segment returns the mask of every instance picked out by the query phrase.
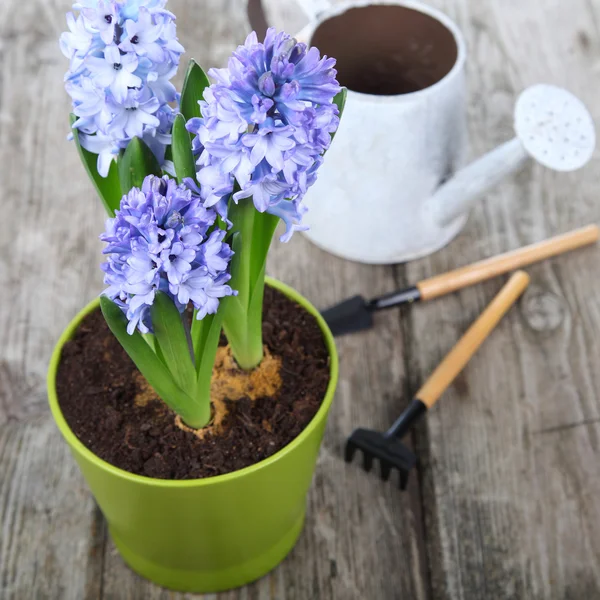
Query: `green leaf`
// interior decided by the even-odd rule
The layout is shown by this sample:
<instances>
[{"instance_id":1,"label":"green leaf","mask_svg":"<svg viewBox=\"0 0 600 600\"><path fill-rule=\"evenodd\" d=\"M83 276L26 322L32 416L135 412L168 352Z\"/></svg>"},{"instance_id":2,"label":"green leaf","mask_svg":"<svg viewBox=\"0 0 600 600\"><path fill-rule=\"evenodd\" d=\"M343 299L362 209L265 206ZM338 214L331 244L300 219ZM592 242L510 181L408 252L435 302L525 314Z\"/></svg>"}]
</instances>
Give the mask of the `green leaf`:
<instances>
[{"instance_id":1,"label":"green leaf","mask_svg":"<svg viewBox=\"0 0 600 600\"><path fill-rule=\"evenodd\" d=\"M175 120L172 131L172 156L178 181L181 183L185 177L196 179L196 166L192 150L191 139L189 133L186 128L186 121L182 114L178 114Z\"/></svg>"},{"instance_id":2,"label":"green leaf","mask_svg":"<svg viewBox=\"0 0 600 600\"><path fill-rule=\"evenodd\" d=\"M261 277L264 279L265 265L274 234L280 219L272 214L256 212L253 227L251 249L252 253L250 271L251 290L254 283Z\"/></svg>"},{"instance_id":3,"label":"green leaf","mask_svg":"<svg viewBox=\"0 0 600 600\"><path fill-rule=\"evenodd\" d=\"M341 125L341 120L344 110L347 98L347 88L343 87L339 93L334 97L333 102L338 107L339 111L338 116L340 120ZM333 133L331 135L332 141L335 136L337 131Z\"/></svg>"},{"instance_id":4,"label":"green leaf","mask_svg":"<svg viewBox=\"0 0 600 600\"><path fill-rule=\"evenodd\" d=\"M238 291L238 295L225 297L221 301L221 307L219 311L225 314L232 312L238 314L243 314L245 308L240 299L239 291L236 287L240 278L240 272L242 265L242 242L240 232L235 232L224 239L230 246L234 253L229 266L229 270L231 277L229 284L233 289Z\"/></svg>"},{"instance_id":5,"label":"green leaf","mask_svg":"<svg viewBox=\"0 0 600 600\"><path fill-rule=\"evenodd\" d=\"M195 400L191 397L176 384L168 369L153 351L140 332L136 330L131 336L127 332L127 320L121 309L112 301L103 295L100 299L100 304L103 315L110 329L147 381L163 401L183 418L186 423L193 421Z\"/></svg>"},{"instance_id":6,"label":"green leaf","mask_svg":"<svg viewBox=\"0 0 600 600\"><path fill-rule=\"evenodd\" d=\"M258 365L263 356L262 319L264 295L265 281L266 259L261 270L254 282L254 286L251 293L250 300L247 311L247 345L249 356L249 360L248 364L253 367Z\"/></svg>"},{"instance_id":7,"label":"green leaf","mask_svg":"<svg viewBox=\"0 0 600 600\"><path fill-rule=\"evenodd\" d=\"M208 407L207 419L210 418L211 390L212 374L219 343L222 326L222 312L220 309L215 315L208 315L200 320L196 320L197 312L195 309L192 324L191 333L196 361L196 397L198 402Z\"/></svg>"},{"instance_id":8,"label":"green leaf","mask_svg":"<svg viewBox=\"0 0 600 600\"><path fill-rule=\"evenodd\" d=\"M155 353L160 360L166 365L162 352L158 343L153 333L148 333L146 334L141 334L143 338L150 347Z\"/></svg>"},{"instance_id":9,"label":"green leaf","mask_svg":"<svg viewBox=\"0 0 600 600\"><path fill-rule=\"evenodd\" d=\"M113 160L106 178L102 177L97 170L97 164L98 156L90 152L81 146L79 138L79 130L72 128L75 143L83 164L98 193L109 216L114 218L114 213L119 207L123 195L119 179L117 165ZM70 120L71 127L75 123L77 116L71 113Z\"/></svg>"},{"instance_id":10,"label":"green leaf","mask_svg":"<svg viewBox=\"0 0 600 600\"><path fill-rule=\"evenodd\" d=\"M153 174L158 176L162 175L161 169L156 158L148 146L140 139L135 136L129 143L122 157L119 158L118 163L119 176L121 183L121 187L125 195L134 187L141 188L144 180L146 176Z\"/></svg>"},{"instance_id":11,"label":"green leaf","mask_svg":"<svg viewBox=\"0 0 600 600\"><path fill-rule=\"evenodd\" d=\"M198 102L203 99L204 89L210 85L210 83L207 76L200 66L192 59L189 64L184 83L180 103L180 109L186 121L192 118L201 116L200 108Z\"/></svg>"},{"instance_id":12,"label":"green leaf","mask_svg":"<svg viewBox=\"0 0 600 600\"><path fill-rule=\"evenodd\" d=\"M194 316L192 324L191 334L196 362L197 379L200 386L205 381L210 381L215 360L216 351L218 347L222 326L222 311L220 310L215 314L211 315L207 315L201 320L196 319L196 315L197 311L194 311Z\"/></svg>"},{"instance_id":13,"label":"green leaf","mask_svg":"<svg viewBox=\"0 0 600 600\"><path fill-rule=\"evenodd\" d=\"M238 347L244 343L246 326L247 308L242 301L239 294L235 296L229 296L221 300L221 304L219 311L223 317L223 327L226 333L227 338L232 348ZM229 283L233 289L238 290L237 286L241 276L240 272L242 264L242 241L240 232L236 232L227 239L234 253L230 263L230 269L231 279Z\"/></svg>"},{"instance_id":14,"label":"green leaf","mask_svg":"<svg viewBox=\"0 0 600 600\"><path fill-rule=\"evenodd\" d=\"M252 202L252 198L242 200L237 203L231 202L229 206L228 217L234 225L228 240L235 254L232 259L230 266L231 279L230 284L238 293L237 299L246 309L248 298L250 281L249 280L251 253L251 241L256 210Z\"/></svg>"},{"instance_id":15,"label":"green leaf","mask_svg":"<svg viewBox=\"0 0 600 600\"><path fill-rule=\"evenodd\" d=\"M182 316L172 300L163 292L158 291L150 310L154 331L155 339L160 347L166 365L178 386L191 396L195 394L196 373L191 353L190 341L184 327Z\"/></svg>"},{"instance_id":16,"label":"green leaf","mask_svg":"<svg viewBox=\"0 0 600 600\"><path fill-rule=\"evenodd\" d=\"M213 331L211 336L211 332L214 328L219 336L220 335L221 325L221 311L216 312L218 314L206 315L203 319L197 320L197 312L195 309L194 312L191 329L191 334L196 370L199 371L203 358L204 351L207 345L208 341L214 337L215 332Z\"/></svg>"}]
</instances>

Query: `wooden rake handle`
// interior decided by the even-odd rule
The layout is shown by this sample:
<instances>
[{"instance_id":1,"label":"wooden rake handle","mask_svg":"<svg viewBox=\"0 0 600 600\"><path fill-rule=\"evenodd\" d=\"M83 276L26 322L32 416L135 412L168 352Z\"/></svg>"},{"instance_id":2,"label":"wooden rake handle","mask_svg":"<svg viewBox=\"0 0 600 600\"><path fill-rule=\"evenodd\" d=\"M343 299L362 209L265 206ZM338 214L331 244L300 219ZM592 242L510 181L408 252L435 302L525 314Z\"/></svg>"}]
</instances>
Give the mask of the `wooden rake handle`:
<instances>
[{"instance_id":1,"label":"wooden rake handle","mask_svg":"<svg viewBox=\"0 0 600 600\"><path fill-rule=\"evenodd\" d=\"M422 281L417 284L421 300L426 301L480 282L527 265L570 251L597 241L600 235L600 229L595 225L588 225L565 234L478 262Z\"/></svg>"},{"instance_id":2,"label":"wooden rake handle","mask_svg":"<svg viewBox=\"0 0 600 600\"><path fill-rule=\"evenodd\" d=\"M529 284L530 278L524 271L518 271L512 275L510 279L475 322L470 327L460 340L443 360L416 394L416 398L425 404L427 408L431 408L466 365L470 359L509 309L521 295Z\"/></svg>"}]
</instances>

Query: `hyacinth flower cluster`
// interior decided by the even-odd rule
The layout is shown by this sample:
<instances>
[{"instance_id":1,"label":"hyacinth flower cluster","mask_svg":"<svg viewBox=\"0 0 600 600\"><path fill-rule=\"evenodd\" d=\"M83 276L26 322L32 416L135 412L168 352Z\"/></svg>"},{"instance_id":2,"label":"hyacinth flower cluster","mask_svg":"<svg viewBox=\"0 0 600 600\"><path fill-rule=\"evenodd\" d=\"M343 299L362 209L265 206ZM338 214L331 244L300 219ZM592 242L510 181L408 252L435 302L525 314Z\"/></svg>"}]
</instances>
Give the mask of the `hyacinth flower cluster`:
<instances>
[{"instance_id":1,"label":"hyacinth flower cluster","mask_svg":"<svg viewBox=\"0 0 600 600\"><path fill-rule=\"evenodd\" d=\"M339 123L346 95L337 83L333 60L283 34L270 29L263 43L253 33L234 53L226 69L210 71L215 80L213 85L197 63L190 61L181 95L170 83L183 51L176 37L174 16L165 9L166 0L79 0L67 17L70 31L61 37L61 47L71 62L65 85L73 100L72 122L76 146L109 216L103 236L107 260L102 266L107 287L99 302L108 325L155 392L192 428L207 426L211 416L210 381L222 330L241 369L252 369L262 361L262 313L266 258L278 221L285 222L284 242L302 227L302 199L314 180Z\"/></svg>"},{"instance_id":2,"label":"hyacinth flower cluster","mask_svg":"<svg viewBox=\"0 0 600 600\"><path fill-rule=\"evenodd\" d=\"M61 50L70 62L65 78L65 87L72 100L72 124L74 136L81 147L84 161L109 211L116 208L124 190L119 189L115 161L133 138L140 138L151 150L160 166L166 165L165 152L170 143L171 128L176 113L169 103L177 104L178 94L171 80L176 74L183 48L177 39L174 15L165 9L166 0L81 0L73 5L73 12L67 14L68 32L63 33L60 39Z\"/></svg>"},{"instance_id":3,"label":"hyacinth flower cluster","mask_svg":"<svg viewBox=\"0 0 600 600\"><path fill-rule=\"evenodd\" d=\"M197 178L205 205L214 207L225 222L241 234L233 286L239 291L238 297L227 305L224 327L235 358L243 368L254 368L263 358L263 348L261 328L266 256L279 219L286 225L281 241L287 242L295 231L305 229L301 222L305 210L302 201L308 189L315 181L325 153L339 124L339 117L346 96L336 80L335 59L320 56L316 48L309 48L285 33L269 29L263 42L259 42L255 33L250 34L244 43L233 54L226 69L212 69L208 74L216 81L204 93L200 106L201 116L189 120L186 127L194 136L193 149L197 164Z\"/></svg>"},{"instance_id":4,"label":"hyacinth flower cluster","mask_svg":"<svg viewBox=\"0 0 600 600\"><path fill-rule=\"evenodd\" d=\"M107 244L104 252L109 258L102 266L107 287L101 300L101 306L108 325L156 392L192 427L202 427L210 420L210 380L221 329L221 320L217 316L220 300L233 294L229 281L228 267L232 254L231 248L224 241L226 232L215 226L216 216L214 209L204 207L201 199L186 182L179 184L171 178L148 175L140 188L134 188L123 198L114 218L107 220L106 231L100 238ZM193 307L193 319L185 318L184 313L189 304ZM149 334L145 340L141 333Z\"/></svg>"},{"instance_id":5,"label":"hyacinth flower cluster","mask_svg":"<svg viewBox=\"0 0 600 600\"><path fill-rule=\"evenodd\" d=\"M208 74L217 81L207 89L200 103L202 118L191 119L186 127L195 135L194 145L203 197L209 206L215 205L222 217L226 218L231 197L235 203L251 197L257 211L272 214L282 219L287 227L281 241L288 241L294 231L303 228L300 224L303 212L301 202L306 192L316 179L317 171L339 123L338 108L332 101L341 89L336 79L335 59L320 56L316 48L309 48L285 33L269 29L263 43L259 43L255 33L250 34L243 45L234 52L226 69L211 69Z\"/></svg>"}]
</instances>

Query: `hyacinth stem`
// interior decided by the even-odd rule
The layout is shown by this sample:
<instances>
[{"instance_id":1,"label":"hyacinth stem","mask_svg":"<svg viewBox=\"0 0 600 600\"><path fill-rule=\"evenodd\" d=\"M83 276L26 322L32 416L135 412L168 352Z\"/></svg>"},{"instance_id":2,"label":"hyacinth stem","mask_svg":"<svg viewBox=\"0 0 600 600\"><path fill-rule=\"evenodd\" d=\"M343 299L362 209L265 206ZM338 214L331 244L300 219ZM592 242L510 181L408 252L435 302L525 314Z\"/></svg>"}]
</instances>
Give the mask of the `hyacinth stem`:
<instances>
[{"instance_id":1,"label":"hyacinth stem","mask_svg":"<svg viewBox=\"0 0 600 600\"><path fill-rule=\"evenodd\" d=\"M263 357L262 318L265 278L266 258L274 232L278 222L278 218L266 213L261 213L256 210L251 199L245 199L230 207L230 217L234 225L233 232L234 238L233 245L234 255L231 268L232 276L230 284L232 288L238 291L238 295L224 300L225 305L223 320L223 327L236 362L242 369L250 370L259 365Z\"/></svg>"},{"instance_id":2,"label":"hyacinth stem","mask_svg":"<svg viewBox=\"0 0 600 600\"><path fill-rule=\"evenodd\" d=\"M182 419L187 426L193 429L200 429L209 424L211 416L210 393L210 383L209 381L207 395L206 390L202 390L200 384L196 391L196 398L201 401L199 403L199 409L194 411L194 414L189 416L186 418L181 415ZM208 396L202 399L202 395Z\"/></svg>"},{"instance_id":3,"label":"hyacinth stem","mask_svg":"<svg viewBox=\"0 0 600 600\"><path fill-rule=\"evenodd\" d=\"M209 423L211 416L211 385L212 373L217 353L222 325L222 317L219 313L205 316L203 320L197 320L195 310L191 330L191 336L197 376L196 397L202 409L202 413L198 418L203 422L195 427L204 427Z\"/></svg>"},{"instance_id":4,"label":"hyacinth stem","mask_svg":"<svg viewBox=\"0 0 600 600\"><path fill-rule=\"evenodd\" d=\"M262 330L262 312L264 292L264 278L265 274L264 266L256 281L251 299L245 313L238 316L239 320L235 325L236 333L232 335L231 327L229 322L224 323L224 329L234 357L238 365L245 370L250 370L258 366L264 357Z\"/></svg>"}]
</instances>

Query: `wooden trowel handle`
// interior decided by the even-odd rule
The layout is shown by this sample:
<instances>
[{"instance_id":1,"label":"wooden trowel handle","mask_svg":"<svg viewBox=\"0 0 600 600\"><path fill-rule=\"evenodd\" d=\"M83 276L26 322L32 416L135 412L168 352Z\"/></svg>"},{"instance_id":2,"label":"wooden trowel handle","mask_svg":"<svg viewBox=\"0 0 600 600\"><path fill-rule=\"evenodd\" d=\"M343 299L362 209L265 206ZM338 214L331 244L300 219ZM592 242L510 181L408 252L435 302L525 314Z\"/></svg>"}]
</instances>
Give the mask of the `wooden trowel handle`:
<instances>
[{"instance_id":1,"label":"wooden trowel handle","mask_svg":"<svg viewBox=\"0 0 600 600\"><path fill-rule=\"evenodd\" d=\"M529 276L523 271L515 272L498 294L474 323L470 327L417 393L415 397L429 408L435 403L465 366L483 342L510 308L525 290L530 280Z\"/></svg>"},{"instance_id":2,"label":"wooden trowel handle","mask_svg":"<svg viewBox=\"0 0 600 600\"><path fill-rule=\"evenodd\" d=\"M420 299L424 301L432 299L511 271L516 269L577 248L596 242L600 234L600 229L595 225L590 225L556 237L478 262L420 282L416 286L420 293Z\"/></svg>"}]
</instances>

